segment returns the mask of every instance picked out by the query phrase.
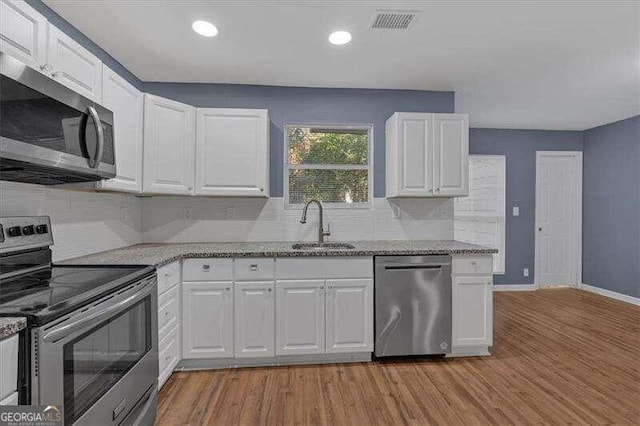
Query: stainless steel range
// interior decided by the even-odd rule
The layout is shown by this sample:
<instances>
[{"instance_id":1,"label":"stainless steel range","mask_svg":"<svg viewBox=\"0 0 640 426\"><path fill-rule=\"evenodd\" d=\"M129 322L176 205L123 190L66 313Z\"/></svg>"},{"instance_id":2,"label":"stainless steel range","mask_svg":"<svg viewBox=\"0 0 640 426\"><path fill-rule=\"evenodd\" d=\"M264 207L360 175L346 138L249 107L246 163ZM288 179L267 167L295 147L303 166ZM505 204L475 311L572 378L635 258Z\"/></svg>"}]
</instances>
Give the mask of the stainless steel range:
<instances>
[{"instance_id":1,"label":"stainless steel range","mask_svg":"<svg viewBox=\"0 0 640 426\"><path fill-rule=\"evenodd\" d=\"M19 403L36 405L63 405L65 425L126 424L153 424L156 413L158 365L157 336L157 281L154 267L134 266L94 266L52 265L50 247L53 243L49 217L2 217L0 221L0 316L27 316L28 328L20 334Z\"/></svg>"}]
</instances>

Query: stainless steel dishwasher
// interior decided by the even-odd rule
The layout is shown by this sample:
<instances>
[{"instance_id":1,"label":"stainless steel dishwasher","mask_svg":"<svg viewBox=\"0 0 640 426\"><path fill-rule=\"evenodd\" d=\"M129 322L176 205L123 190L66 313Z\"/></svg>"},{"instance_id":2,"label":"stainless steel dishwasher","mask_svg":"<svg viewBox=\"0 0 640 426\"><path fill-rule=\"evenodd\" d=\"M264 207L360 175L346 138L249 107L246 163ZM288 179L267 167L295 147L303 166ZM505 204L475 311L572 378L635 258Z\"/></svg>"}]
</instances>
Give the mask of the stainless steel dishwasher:
<instances>
[{"instance_id":1,"label":"stainless steel dishwasher","mask_svg":"<svg viewBox=\"0 0 640 426\"><path fill-rule=\"evenodd\" d=\"M375 258L375 357L410 355L443 354L450 353L452 329L452 304L451 257L447 255L437 256L379 256Z\"/></svg>"}]
</instances>

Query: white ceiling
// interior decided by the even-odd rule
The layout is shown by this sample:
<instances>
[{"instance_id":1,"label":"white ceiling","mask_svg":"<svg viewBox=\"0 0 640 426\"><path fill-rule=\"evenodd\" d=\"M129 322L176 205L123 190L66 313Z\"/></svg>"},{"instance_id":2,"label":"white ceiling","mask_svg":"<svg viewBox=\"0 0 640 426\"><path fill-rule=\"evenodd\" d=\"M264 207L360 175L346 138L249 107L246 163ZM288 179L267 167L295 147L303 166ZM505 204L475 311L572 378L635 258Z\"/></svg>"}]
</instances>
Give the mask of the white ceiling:
<instances>
[{"instance_id":1,"label":"white ceiling","mask_svg":"<svg viewBox=\"0 0 640 426\"><path fill-rule=\"evenodd\" d=\"M635 115L640 113L640 3L636 1L316 1L111 1L44 0L47 4L103 48L143 81L236 83L265 85L441 90L456 91L456 111L470 113L473 127L581 130ZM408 31L370 30L369 26L375 9L417 9L422 13ZM191 30L191 22L197 19L209 20L219 28L219 35L213 38L202 38ZM338 28L352 31L354 41L344 46L332 46L327 41L328 34Z\"/></svg>"}]
</instances>

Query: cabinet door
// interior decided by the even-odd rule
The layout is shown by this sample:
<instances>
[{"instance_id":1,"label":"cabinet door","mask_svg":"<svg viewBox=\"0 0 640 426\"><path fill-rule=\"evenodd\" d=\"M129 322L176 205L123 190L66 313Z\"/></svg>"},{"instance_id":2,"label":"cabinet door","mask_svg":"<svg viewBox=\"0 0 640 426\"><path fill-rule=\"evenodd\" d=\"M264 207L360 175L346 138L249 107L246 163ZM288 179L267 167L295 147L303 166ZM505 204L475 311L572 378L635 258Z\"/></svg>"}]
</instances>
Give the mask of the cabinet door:
<instances>
[{"instance_id":1,"label":"cabinet door","mask_svg":"<svg viewBox=\"0 0 640 426\"><path fill-rule=\"evenodd\" d=\"M469 178L468 173L468 154L469 150L468 139L468 114L434 114L434 187L435 196L463 196L468 195Z\"/></svg>"},{"instance_id":2,"label":"cabinet door","mask_svg":"<svg viewBox=\"0 0 640 426\"><path fill-rule=\"evenodd\" d=\"M252 357L274 357L275 335L275 308L274 281L267 282L243 282L234 284L234 337L235 357L239 358Z\"/></svg>"},{"instance_id":3,"label":"cabinet door","mask_svg":"<svg viewBox=\"0 0 640 426\"><path fill-rule=\"evenodd\" d=\"M289 280L284 281L277 281L276 288L276 355L311 354L317 354L324 353L325 335L325 323L324 280Z\"/></svg>"},{"instance_id":4,"label":"cabinet door","mask_svg":"<svg viewBox=\"0 0 640 426\"><path fill-rule=\"evenodd\" d=\"M121 77L106 66L103 66L103 99L102 104L114 113L114 133L117 174L115 178L103 181L99 184L100 188L120 191L137 193L142 190L142 159L143 115L143 94Z\"/></svg>"},{"instance_id":5,"label":"cabinet door","mask_svg":"<svg viewBox=\"0 0 640 426\"><path fill-rule=\"evenodd\" d=\"M57 81L84 96L98 103L102 103L102 62L95 56L71 38L49 23L47 27L48 37L47 60L52 69L52 77Z\"/></svg>"},{"instance_id":6,"label":"cabinet door","mask_svg":"<svg viewBox=\"0 0 640 426\"><path fill-rule=\"evenodd\" d=\"M194 108L188 105L151 95L145 94L144 109L144 149L143 172L143 191L147 193L188 195L193 193L194 165L194 133L195 121Z\"/></svg>"},{"instance_id":7,"label":"cabinet door","mask_svg":"<svg viewBox=\"0 0 640 426\"><path fill-rule=\"evenodd\" d=\"M453 347L474 346L492 346L492 327L493 309L492 278L488 276L453 276L452 311L452 342Z\"/></svg>"},{"instance_id":8,"label":"cabinet door","mask_svg":"<svg viewBox=\"0 0 640 426\"><path fill-rule=\"evenodd\" d=\"M327 280L326 319L326 353L354 352L373 352L373 279L342 279L340 280Z\"/></svg>"},{"instance_id":9,"label":"cabinet door","mask_svg":"<svg viewBox=\"0 0 640 426\"><path fill-rule=\"evenodd\" d=\"M405 113L399 115L397 129L399 172L398 178L400 183L399 195L406 196L433 196L433 141L432 136L433 114L415 114Z\"/></svg>"},{"instance_id":10,"label":"cabinet door","mask_svg":"<svg viewBox=\"0 0 640 426\"><path fill-rule=\"evenodd\" d=\"M189 359L202 358L222 358L233 357L233 302L232 282L183 282L183 358Z\"/></svg>"},{"instance_id":11,"label":"cabinet door","mask_svg":"<svg viewBox=\"0 0 640 426\"><path fill-rule=\"evenodd\" d=\"M7 397L17 390L18 378L18 366L19 336L15 334L0 341L0 400Z\"/></svg>"},{"instance_id":12,"label":"cabinet door","mask_svg":"<svg viewBox=\"0 0 640 426\"><path fill-rule=\"evenodd\" d=\"M0 51L8 54L18 59L31 67L40 71L44 70L46 59L46 43L47 39L46 30L47 23L46 18L39 13L23 1L0 1Z\"/></svg>"},{"instance_id":13,"label":"cabinet door","mask_svg":"<svg viewBox=\"0 0 640 426\"><path fill-rule=\"evenodd\" d=\"M236 109L209 109L197 108L196 165L196 195L228 196L268 196L269 164L269 127L268 112L264 110Z\"/></svg>"}]
</instances>

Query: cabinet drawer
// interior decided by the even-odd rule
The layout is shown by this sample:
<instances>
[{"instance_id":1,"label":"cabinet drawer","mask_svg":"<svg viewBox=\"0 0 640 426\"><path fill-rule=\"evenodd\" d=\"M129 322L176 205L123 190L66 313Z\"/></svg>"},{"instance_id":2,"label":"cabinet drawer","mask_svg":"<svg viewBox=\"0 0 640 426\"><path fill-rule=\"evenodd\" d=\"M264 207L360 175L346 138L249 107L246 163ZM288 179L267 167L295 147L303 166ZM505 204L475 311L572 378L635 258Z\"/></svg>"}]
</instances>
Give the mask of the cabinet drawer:
<instances>
[{"instance_id":1,"label":"cabinet drawer","mask_svg":"<svg viewBox=\"0 0 640 426\"><path fill-rule=\"evenodd\" d=\"M453 257L452 262L452 274L457 275L455 274L493 275L493 260L492 256L474 256L472 257Z\"/></svg>"},{"instance_id":2,"label":"cabinet drawer","mask_svg":"<svg viewBox=\"0 0 640 426\"><path fill-rule=\"evenodd\" d=\"M177 324L179 316L179 293L180 287L176 285L159 297L158 306L158 321L159 339L161 340L168 333L171 324Z\"/></svg>"},{"instance_id":3,"label":"cabinet drawer","mask_svg":"<svg viewBox=\"0 0 640 426\"><path fill-rule=\"evenodd\" d=\"M233 259L186 259L183 264L183 281L212 281L233 280Z\"/></svg>"},{"instance_id":4,"label":"cabinet drawer","mask_svg":"<svg viewBox=\"0 0 640 426\"><path fill-rule=\"evenodd\" d=\"M166 291L174 285L180 281L180 262L175 262L170 264L163 266L157 269L158 289L158 295L162 295Z\"/></svg>"},{"instance_id":5,"label":"cabinet drawer","mask_svg":"<svg viewBox=\"0 0 640 426\"><path fill-rule=\"evenodd\" d=\"M243 258L235 260L235 280L247 280L251 281L260 280L273 280L275 277L275 260L272 258Z\"/></svg>"},{"instance_id":6,"label":"cabinet drawer","mask_svg":"<svg viewBox=\"0 0 640 426\"><path fill-rule=\"evenodd\" d=\"M346 257L319 257L297 258L280 258L276 259L276 275L277 279L320 279L345 278L373 278L373 257Z\"/></svg>"},{"instance_id":7,"label":"cabinet drawer","mask_svg":"<svg viewBox=\"0 0 640 426\"><path fill-rule=\"evenodd\" d=\"M0 340L0 400L9 396L17 390L18 357L18 334Z\"/></svg>"},{"instance_id":8,"label":"cabinet drawer","mask_svg":"<svg viewBox=\"0 0 640 426\"><path fill-rule=\"evenodd\" d=\"M160 341L159 348L159 377L160 387L168 379L179 360L179 327L175 326L165 338Z\"/></svg>"}]
</instances>

